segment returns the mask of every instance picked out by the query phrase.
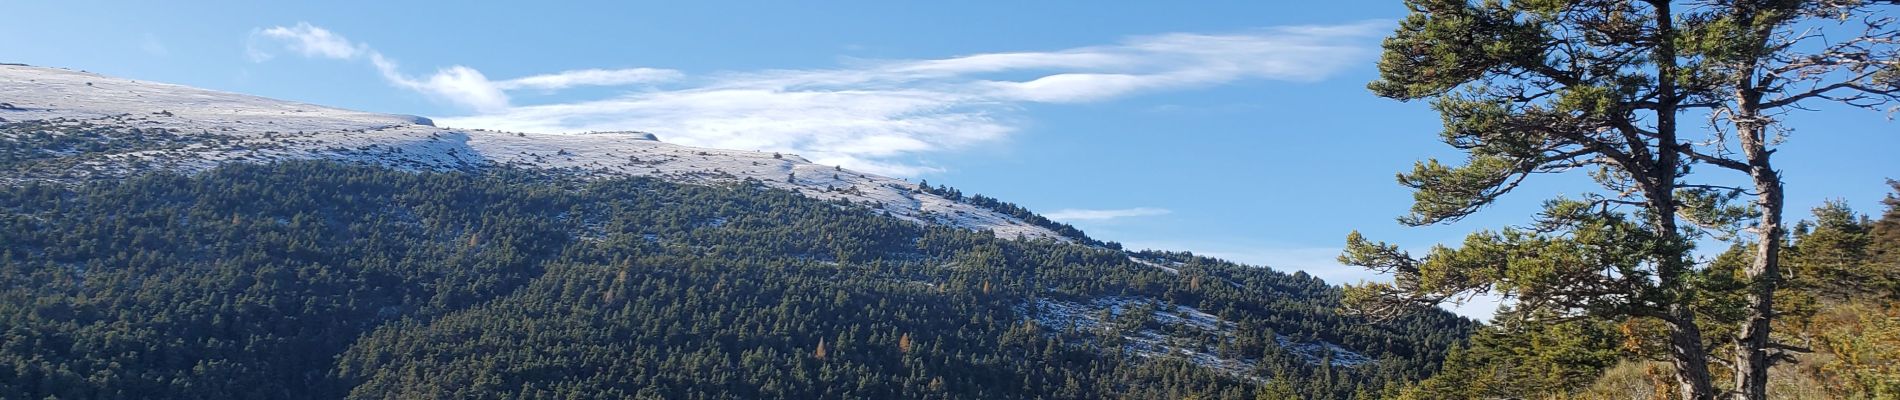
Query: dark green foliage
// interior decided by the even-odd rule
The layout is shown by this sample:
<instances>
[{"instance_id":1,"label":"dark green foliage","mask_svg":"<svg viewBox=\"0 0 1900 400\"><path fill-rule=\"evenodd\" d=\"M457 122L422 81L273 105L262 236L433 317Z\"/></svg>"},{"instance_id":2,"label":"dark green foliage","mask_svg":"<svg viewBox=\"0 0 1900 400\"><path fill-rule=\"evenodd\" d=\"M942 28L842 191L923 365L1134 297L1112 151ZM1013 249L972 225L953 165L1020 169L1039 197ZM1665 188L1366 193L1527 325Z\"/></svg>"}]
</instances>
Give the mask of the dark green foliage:
<instances>
[{"instance_id":1,"label":"dark green foliage","mask_svg":"<svg viewBox=\"0 0 1900 400\"><path fill-rule=\"evenodd\" d=\"M985 233L905 223L853 205L816 200L752 184L708 188L641 179L590 180L501 169L478 173L415 173L326 162L298 162L267 165L231 165L189 177L162 173L80 185L22 184L0 190L0 398L898 398L1255 398L1267 376L1314 398L1341 398L1429 375L1446 347L1463 338L1472 324L1439 312L1379 324L1337 313L1341 292L1316 279L1177 253L1136 253L1144 260L1174 263L1178 275L1136 263L1125 252L1046 241L1001 240ZM1026 321L1019 306L1037 298L1086 299L1125 295L1196 308L1236 323L1221 351L1258 365L1240 377L1170 357L1137 357L1084 334ZM1358 367L1316 366L1276 346L1275 335L1335 343L1381 360Z\"/></svg>"},{"instance_id":2,"label":"dark green foliage","mask_svg":"<svg viewBox=\"0 0 1900 400\"><path fill-rule=\"evenodd\" d=\"M1872 262L1900 270L1900 181L1890 180L1886 181L1893 189L1894 193L1888 194L1882 202L1885 208L1880 219L1874 222L1867 228L1871 237L1868 250Z\"/></svg>"},{"instance_id":3,"label":"dark green foliage","mask_svg":"<svg viewBox=\"0 0 1900 400\"><path fill-rule=\"evenodd\" d=\"M1869 258L1868 250L1873 238L1869 231L1869 222L1849 208L1844 202L1832 201L1813 210L1814 222L1804 221L1796 227L1794 234L1797 244L1784 253L1786 264L1792 278L1785 284L1820 295L1840 299L1868 293L1885 293L1892 283L1894 269L1876 265L1864 265Z\"/></svg>"},{"instance_id":4,"label":"dark green foliage","mask_svg":"<svg viewBox=\"0 0 1900 400\"><path fill-rule=\"evenodd\" d=\"M1049 229L1064 237L1076 240L1082 243L1095 246L1104 246L1113 249L1120 249L1120 243L1098 241L1091 238L1079 229L1069 224L1054 221L1033 212L1021 206L979 194L971 195L966 198L960 190L947 186L931 186L926 180L918 185L922 191L938 195L956 201L962 201L1019 219L1032 225Z\"/></svg>"},{"instance_id":5,"label":"dark green foliage","mask_svg":"<svg viewBox=\"0 0 1900 400\"><path fill-rule=\"evenodd\" d=\"M134 152L159 152L176 151L193 146L230 143L234 137L207 132L195 132L183 133L168 129L127 127L115 125L98 125L85 121L52 120L0 123L0 170L15 176L38 176L67 178L88 176L87 172L103 167L109 156ZM118 116L119 120L136 119L128 116Z\"/></svg>"},{"instance_id":6,"label":"dark green foliage","mask_svg":"<svg viewBox=\"0 0 1900 400\"><path fill-rule=\"evenodd\" d=\"M1617 349L1619 336L1613 324L1591 320L1580 320L1548 324L1528 324L1511 321L1482 329L1467 343L1451 351L1442 371L1407 391L1404 398L1411 399L1544 398L1551 398L1571 394L1593 383L1602 372L1624 357Z\"/></svg>"},{"instance_id":7,"label":"dark green foliage","mask_svg":"<svg viewBox=\"0 0 1900 400\"><path fill-rule=\"evenodd\" d=\"M1770 337L1784 228L1782 179L1770 156L1786 131L1776 119L1810 99L1886 111L1900 100L1890 72L1898 56L1890 13L1866 2L1765 0L1702 2L1576 0L1404 0L1408 13L1382 45L1378 79L1367 85L1377 95L1402 101L1427 100L1442 118L1441 140L1464 155L1462 162L1425 159L1399 175L1399 183L1412 189L1414 203L1402 224L1423 225L1455 222L1492 204L1537 175L1586 172L1602 189L1553 200L1533 231L1478 232L1464 242L1465 249L1436 248L1420 259L1353 233L1342 261L1394 273L1396 281L1356 287L1350 300L1362 311L1388 314L1477 292L1523 299L1523 309L1559 315L1617 319L1639 316L1667 323L1679 396L1696 400L1728 396L1717 389L1695 304L1706 268L1689 255L1694 243L1706 232L1730 241L1746 226L1761 244L1733 288L1747 305L1724 350L1734 368L1729 391L1742 400L1762 400L1774 346ZM1744 187L1727 185L1734 175L1750 178ZM1709 130L1689 128L1705 115ZM1604 219L1618 219L1617 226L1600 226Z\"/></svg>"}]
</instances>

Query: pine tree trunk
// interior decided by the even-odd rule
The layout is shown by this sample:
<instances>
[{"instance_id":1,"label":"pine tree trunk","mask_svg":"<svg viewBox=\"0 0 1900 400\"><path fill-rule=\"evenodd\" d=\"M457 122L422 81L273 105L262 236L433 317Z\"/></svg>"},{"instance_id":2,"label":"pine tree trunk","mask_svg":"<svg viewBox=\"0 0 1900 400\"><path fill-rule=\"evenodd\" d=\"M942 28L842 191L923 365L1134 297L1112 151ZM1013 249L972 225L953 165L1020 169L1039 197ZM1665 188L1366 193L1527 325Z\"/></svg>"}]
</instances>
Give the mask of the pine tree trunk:
<instances>
[{"instance_id":1,"label":"pine tree trunk","mask_svg":"<svg viewBox=\"0 0 1900 400\"><path fill-rule=\"evenodd\" d=\"M1657 64L1657 91L1660 95L1656 126L1657 143L1655 163L1638 179L1645 182L1648 197L1653 213L1651 217L1660 238L1682 238L1677 221L1676 181L1681 163L1681 155L1676 147L1678 108L1683 96L1678 92L1676 79L1679 68L1675 41L1678 36L1670 1L1652 1L1651 5L1656 8ZM1658 271L1663 288L1669 292L1665 321L1670 325L1669 348L1681 395L1684 400L1713 400L1716 396L1708 364L1709 359L1695 313L1688 302L1686 283L1681 280L1690 267L1685 260L1688 248L1672 248L1657 255Z\"/></svg>"},{"instance_id":2,"label":"pine tree trunk","mask_svg":"<svg viewBox=\"0 0 1900 400\"><path fill-rule=\"evenodd\" d=\"M1702 335L1694 320L1694 313L1688 307L1681 305L1670 306L1671 316L1669 338L1671 361L1677 376L1679 394L1686 400L1710 400L1716 397L1708 364L1708 354L1704 348Z\"/></svg>"},{"instance_id":3,"label":"pine tree trunk","mask_svg":"<svg viewBox=\"0 0 1900 400\"><path fill-rule=\"evenodd\" d=\"M1686 283L1681 280L1690 266L1686 260L1687 249L1670 246L1655 254L1661 286L1670 293L1662 319L1669 325L1669 351L1678 383L1678 391L1684 400L1711 400L1717 397L1708 365L1709 357L1695 314L1688 301ZM1657 164L1644 171L1649 206L1653 209L1650 216L1653 228L1660 238L1680 238L1680 229L1677 223L1674 174L1679 155L1669 146L1659 146L1657 153ZM1674 114L1664 114L1659 123L1663 143L1674 143Z\"/></svg>"},{"instance_id":4,"label":"pine tree trunk","mask_svg":"<svg viewBox=\"0 0 1900 400\"><path fill-rule=\"evenodd\" d=\"M1784 230L1782 226L1783 186L1778 174L1771 166L1765 144L1766 139L1763 127L1754 118L1753 97L1744 97L1738 131L1758 196L1757 207L1761 214L1756 230L1759 238L1751 263L1743 272L1744 281L1749 285L1746 295L1747 313L1737 334L1734 351L1735 385L1732 397L1737 400L1765 400L1770 360L1768 353L1771 341L1771 323L1774 316L1774 295L1779 279L1779 254L1783 244Z\"/></svg>"}]
</instances>

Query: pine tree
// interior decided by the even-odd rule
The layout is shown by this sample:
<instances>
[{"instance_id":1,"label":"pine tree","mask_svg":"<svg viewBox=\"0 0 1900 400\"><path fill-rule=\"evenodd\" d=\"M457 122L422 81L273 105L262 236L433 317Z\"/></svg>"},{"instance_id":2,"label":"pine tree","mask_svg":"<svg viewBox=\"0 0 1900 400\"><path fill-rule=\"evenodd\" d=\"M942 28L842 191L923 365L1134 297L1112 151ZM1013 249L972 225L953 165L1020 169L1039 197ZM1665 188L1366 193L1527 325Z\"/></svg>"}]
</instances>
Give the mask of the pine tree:
<instances>
[{"instance_id":1,"label":"pine tree","mask_svg":"<svg viewBox=\"0 0 1900 400\"><path fill-rule=\"evenodd\" d=\"M1287 377L1279 375L1275 375L1264 385L1257 391L1256 400L1303 400L1297 393Z\"/></svg>"},{"instance_id":2,"label":"pine tree","mask_svg":"<svg viewBox=\"0 0 1900 400\"><path fill-rule=\"evenodd\" d=\"M1900 273L1900 181L1889 179L1887 183L1893 191L1886 196L1882 202L1886 207L1880 218L1874 221L1869 228L1870 239L1869 248L1870 257L1876 267L1886 269L1892 282L1892 289L1900 291L1900 277L1895 277L1894 273Z\"/></svg>"},{"instance_id":3,"label":"pine tree","mask_svg":"<svg viewBox=\"0 0 1900 400\"><path fill-rule=\"evenodd\" d=\"M1870 2L1751 0L1678 5L1669 1L1525 1L1407 0L1408 16L1385 42L1378 80L1368 85L1377 95L1402 100L1428 99L1444 118L1443 141L1467 155L1462 166L1423 161L1399 180L1415 190L1413 211L1401 221L1412 226L1456 221L1495 202L1533 176L1586 170L1605 190L1578 198L1552 199L1532 228L1474 233L1460 249L1440 248L1423 259L1352 233L1344 261L1395 274L1397 283L1362 285L1350 297L1366 311L1384 314L1480 292L1501 292L1531 307L1604 318L1645 317L1665 322L1681 397L1690 400L1712 399L1718 395L1694 301L1701 269L1688 254L1698 229L1754 234L1752 261L1740 271L1745 309L1729 347L1734 399L1759 400L1765 396L1768 367L1777 354L1769 335L1784 237L1782 179L1770 160L1783 129L1774 117L1812 101L1832 101L1877 110L1900 101L1900 43L1892 40L1891 15ZM1711 139L1691 138L1680 125L1684 116L1711 114ZM1695 166L1749 179L1747 187L1722 185L1728 178L1697 174ZM1745 194L1755 197L1744 205L1731 204Z\"/></svg>"},{"instance_id":4,"label":"pine tree","mask_svg":"<svg viewBox=\"0 0 1900 400\"><path fill-rule=\"evenodd\" d=\"M1813 210L1816 219L1812 229L1806 232L1796 232L1796 244L1787 254L1791 283L1802 289L1837 298L1873 291L1887 278L1880 275L1870 266L1863 265L1870 241L1868 228L1862 218L1842 201L1832 201Z\"/></svg>"}]
</instances>

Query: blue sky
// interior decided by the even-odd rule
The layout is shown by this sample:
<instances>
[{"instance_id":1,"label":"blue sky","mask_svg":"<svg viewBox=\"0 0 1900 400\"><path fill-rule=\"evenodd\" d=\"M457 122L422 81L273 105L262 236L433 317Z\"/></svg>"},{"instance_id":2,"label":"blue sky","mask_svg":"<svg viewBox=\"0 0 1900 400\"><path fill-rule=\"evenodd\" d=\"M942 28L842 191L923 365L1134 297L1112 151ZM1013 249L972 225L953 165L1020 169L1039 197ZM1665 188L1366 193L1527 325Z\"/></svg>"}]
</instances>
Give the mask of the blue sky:
<instances>
[{"instance_id":1,"label":"blue sky","mask_svg":"<svg viewBox=\"0 0 1900 400\"><path fill-rule=\"evenodd\" d=\"M1459 241L1467 231L1522 222L1545 196L1592 189L1581 175L1537 180L1489 211L1452 226L1406 228L1393 221L1409 206L1410 195L1392 177L1418 159L1456 156L1436 140L1439 119L1423 104L1376 99L1362 87L1374 77L1378 42L1405 10L1396 0L1313 2L830 2L820 5L779 2L564 2L559 4L430 2L4 2L0 33L0 61L60 67L371 111L425 115L451 126L545 131L648 130L674 143L796 152L818 161L929 181L1002 198L1074 223L1098 237L1140 247L1183 250L1312 273L1337 283L1368 277L1331 261L1348 231L1416 248ZM1788 117L1795 130L1777 159L1789 182L1790 210L1801 212L1834 197L1873 212L1889 177L1900 178L1900 126L1879 113L1826 108Z\"/></svg>"}]
</instances>

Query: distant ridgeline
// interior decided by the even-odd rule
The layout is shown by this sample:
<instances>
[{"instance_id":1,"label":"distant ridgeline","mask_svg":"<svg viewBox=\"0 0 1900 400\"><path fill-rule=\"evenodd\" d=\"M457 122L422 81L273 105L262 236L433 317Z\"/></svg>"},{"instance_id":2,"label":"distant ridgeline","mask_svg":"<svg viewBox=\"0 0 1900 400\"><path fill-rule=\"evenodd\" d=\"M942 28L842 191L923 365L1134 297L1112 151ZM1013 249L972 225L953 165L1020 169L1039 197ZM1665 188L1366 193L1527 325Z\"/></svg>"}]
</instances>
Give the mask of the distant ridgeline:
<instances>
[{"instance_id":1,"label":"distant ridgeline","mask_svg":"<svg viewBox=\"0 0 1900 400\"><path fill-rule=\"evenodd\" d=\"M1120 243L1095 240L1071 225L1051 220L1013 203L1006 202L979 194L972 195L966 198L960 190L947 186L932 186L925 180L919 183L920 190L956 201L965 201L971 204L1022 220L1027 223L1053 231L1060 235L1091 246L1100 246L1118 250L1123 249Z\"/></svg>"},{"instance_id":2,"label":"distant ridgeline","mask_svg":"<svg viewBox=\"0 0 1900 400\"><path fill-rule=\"evenodd\" d=\"M1386 324L1337 312L1341 292L1316 279L1179 253L1122 252L1014 205L975 195L969 200L1100 247L1045 240L1011 240L986 233L899 220L855 202L816 199L756 183L697 185L634 177L584 179L572 173L510 168L420 172L338 161L232 163L189 175L157 168L118 179L13 182L0 186L0 398L801 398L1185 398L1254 399L1293 393L1319 398L1353 398L1430 375L1475 324L1446 313L1425 313ZM86 146L174 147L216 137L134 136L140 143L36 136L9 142L62 152L100 151ZM44 153L0 145L0 166L37 169L59 167Z\"/></svg>"}]
</instances>

